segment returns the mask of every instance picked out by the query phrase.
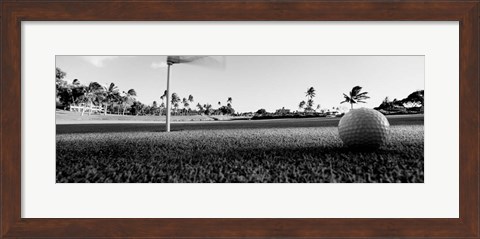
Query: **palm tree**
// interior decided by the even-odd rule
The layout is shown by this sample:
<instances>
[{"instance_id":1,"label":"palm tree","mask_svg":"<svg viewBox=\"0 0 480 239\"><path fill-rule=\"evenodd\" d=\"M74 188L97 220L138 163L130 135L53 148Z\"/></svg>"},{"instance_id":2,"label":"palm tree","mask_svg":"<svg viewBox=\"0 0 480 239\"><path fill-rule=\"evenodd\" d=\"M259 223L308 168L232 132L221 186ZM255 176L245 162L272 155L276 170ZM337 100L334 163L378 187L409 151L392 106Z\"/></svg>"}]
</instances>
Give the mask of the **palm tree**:
<instances>
[{"instance_id":1,"label":"palm tree","mask_svg":"<svg viewBox=\"0 0 480 239\"><path fill-rule=\"evenodd\" d=\"M228 108L232 108L232 104L231 104L233 100L232 101L232 97L228 97L227 102L227 106Z\"/></svg>"},{"instance_id":2,"label":"palm tree","mask_svg":"<svg viewBox=\"0 0 480 239\"><path fill-rule=\"evenodd\" d=\"M340 103L350 103L351 105L351 109L353 109L353 105L357 103L367 103L363 100L369 99L371 97L367 96L368 92L361 92L362 88L363 87L357 86L356 86L352 88L352 89L349 93L349 95L343 94L345 100Z\"/></svg>"},{"instance_id":3,"label":"palm tree","mask_svg":"<svg viewBox=\"0 0 480 239\"><path fill-rule=\"evenodd\" d=\"M162 104L160 106L160 110L159 115L161 115L162 109L165 108L164 100L167 96L167 92L165 89L164 94L159 98L162 100Z\"/></svg>"},{"instance_id":4,"label":"palm tree","mask_svg":"<svg viewBox=\"0 0 480 239\"><path fill-rule=\"evenodd\" d=\"M306 102L304 101L302 101L300 102L298 107L300 108L298 109L303 109L305 106Z\"/></svg>"},{"instance_id":5,"label":"palm tree","mask_svg":"<svg viewBox=\"0 0 480 239\"><path fill-rule=\"evenodd\" d=\"M163 101L161 102L164 103L164 97L165 99L167 95L167 91L165 89L164 94L159 98Z\"/></svg>"},{"instance_id":6,"label":"palm tree","mask_svg":"<svg viewBox=\"0 0 480 239\"><path fill-rule=\"evenodd\" d=\"M81 116L82 115L83 117L87 104L88 104L90 108L95 100L96 102L101 96L103 89L103 88L99 83L95 82L91 82L88 86L84 88L83 97L84 105ZM91 109L89 112L89 116L91 113Z\"/></svg>"},{"instance_id":7,"label":"palm tree","mask_svg":"<svg viewBox=\"0 0 480 239\"><path fill-rule=\"evenodd\" d=\"M184 107L183 111L186 113L188 110L189 112L189 101L185 98L183 98L182 101L182 103Z\"/></svg>"},{"instance_id":8,"label":"palm tree","mask_svg":"<svg viewBox=\"0 0 480 239\"><path fill-rule=\"evenodd\" d=\"M123 98L120 94L119 97L116 98L114 102L115 106L114 107L113 106L114 110L116 105L117 115L121 115L120 114L121 105L123 105Z\"/></svg>"},{"instance_id":9,"label":"palm tree","mask_svg":"<svg viewBox=\"0 0 480 239\"><path fill-rule=\"evenodd\" d=\"M216 116L217 112L219 115L220 113L219 109L221 108L221 102L220 101L216 104L218 104L218 108L215 113Z\"/></svg>"},{"instance_id":10,"label":"palm tree","mask_svg":"<svg viewBox=\"0 0 480 239\"><path fill-rule=\"evenodd\" d=\"M308 109L309 110L313 110L313 107L314 103L313 98L315 97L316 93L315 94L316 90L313 88L315 87L310 87L305 93L307 98L308 98L306 110Z\"/></svg>"},{"instance_id":11,"label":"palm tree","mask_svg":"<svg viewBox=\"0 0 480 239\"><path fill-rule=\"evenodd\" d=\"M84 93L86 86L83 86L78 79L74 79L71 86L71 101L73 105L76 105L80 99L80 102L83 98Z\"/></svg>"},{"instance_id":12,"label":"palm tree","mask_svg":"<svg viewBox=\"0 0 480 239\"><path fill-rule=\"evenodd\" d=\"M79 80L78 79L74 79L72 83L73 85L78 86L81 84Z\"/></svg>"},{"instance_id":13,"label":"palm tree","mask_svg":"<svg viewBox=\"0 0 480 239\"><path fill-rule=\"evenodd\" d=\"M171 98L171 102L174 107L175 111L176 114L177 110L177 109L179 105L180 100L181 101L179 96L175 93L173 93Z\"/></svg>"},{"instance_id":14,"label":"palm tree","mask_svg":"<svg viewBox=\"0 0 480 239\"><path fill-rule=\"evenodd\" d=\"M310 110L309 111L313 110L313 107L314 103L313 99L308 99L307 101L307 105L306 109Z\"/></svg>"},{"instance_id":15,"label":"palm tree","mask_svg":"<svg viewBox=\"0 0 480 239\"><path fill-rule=\"evenodd\" d=\"M57 98L59 93L59 88L66 88L67 86L67 82L63 80L66 76L66 72L63 72L60 68L56 67L56 92Z\"/></svg>"},{"instance_id":16,"label":"palm tree","mask_svg":"<svg viewBox=\"0 0 480 239\"><path fill-rule=\"evenodd\" d=\"M193 106L194 99L193 95L190 94L188 98L188 103L189 101L188 107L191 103ZM190 113L190 106L188 110Z\"/></svg>"},{"instance_id":17,"label":"palm tree","mask_svg":"<svg viewBox=\"0 0 480 239\"><path fill-rule=\"evenodd\" d=\"M179 106L179 102L178 101L173 104L175 111L176 113Z\"/></svg>"},{"instance_id":18,"label":"palm tree","mask_svg":"<svg viewBox=\"0 0 480 239\"><path fill-rule=\"evenodd\" d=\"M126 108L127 104L129 104L137 95L135 90L133 89L131 89L126 92L123 92L124 94L122 102L123 104L123 111L122 115L126 114L125 113Z\"/></svg>"},{"instance_id":19,"label":"palm tree","mask_svg":"<svg viewBox=\"0 0 480 239\"><path fill-rule=\"evenodd\" d=\"M203 108L205 109L205 113L208 115L210 115L212 109L212 105L207 103L208 104L204 104Z\"/></svg>"},{"instance_id":20,"label":"palm tree","mask_svg":"<svg viewBox=\"0 0 480 239\"><path fill-rule=\"evenodd\" d=\"M165 104L166 103L162 102L159 107L159 115L161 115L163 110L164 108L165 110Z\"/></svg>"},{"instance_id":21,"label":"palm tree","mask_svg":"<svg viewBox=\"0 0 480 239\"><path fill-rule=\"evenodd\" d=\"M56 82L63 83L62 79L63 80L66 76L68 74L60 69L60 68L56 67Z\"/></svg>"},{"instance_id":22,"label":"palm tree","mask_svg":"<svg viewBox=\"0 0 480 239\"><path fill-rule=\"evenodd\" d=\"M129 89L131 90L128 90L127 94L130 96L134 97L138 95L137 94L135 90L133 89Z\"/></svg>"},{"instance_id":23,"label":"palm tree","mask_svg":"<svg viewBox=\"0 0 480 239\"><path fill-rule=\"evenodd\" d=\"M107 110L109 105L113 103L119 96L119 90L117 86L113 83L109 83L111 84L107 87L108 86L104 86L105 95L104 100L105 106L105 110L104 115L107 115Z\"/></svg>"},{"instance_id":24,"label":"palm tree","mask_svg":"<svg viewBox=\"0 0 480 239\"><path fill-rule=\"evenodd\" d=\"M196 107L197 107L199 112L202 112L204 110L202 105L199 103L197 103Z\"/></svg>"},{"instance_id":25,"label":"palm tree","mask_svg":"<svg viewBox=\"0 0 480 239\"><path fill-rule=\"evenodd\" d=\"M152 106L150 111L151 111L154 116L155 116L158 108L158 105L157 101L153 101Z\"/></svg>"},{"instance_id":26,"label":"palm tree","mask_svg":"<svg viewBox=\"0 0 480 239\"><path fill-rule=\"evenodd\" d=\"M120 96L118 101L121 106L122 114L123 115L124 115L127 105L129 102L129 100L125 93L125 92L122 93L124 94Z\"/></svg>"},{"instance_id":27,"label":"palm tree","mask_svg":"<svg viewBox=\"0 0 480 239\"><path fill-rule=\"evenodd\" d=\"M316 92L317 91L313 88L315 87L311 87L307 90L308 91L304 93L306 93L306 97L307 97L311 99L313 99L316 95L315 91Z\"/></svg>"}]
</instances>

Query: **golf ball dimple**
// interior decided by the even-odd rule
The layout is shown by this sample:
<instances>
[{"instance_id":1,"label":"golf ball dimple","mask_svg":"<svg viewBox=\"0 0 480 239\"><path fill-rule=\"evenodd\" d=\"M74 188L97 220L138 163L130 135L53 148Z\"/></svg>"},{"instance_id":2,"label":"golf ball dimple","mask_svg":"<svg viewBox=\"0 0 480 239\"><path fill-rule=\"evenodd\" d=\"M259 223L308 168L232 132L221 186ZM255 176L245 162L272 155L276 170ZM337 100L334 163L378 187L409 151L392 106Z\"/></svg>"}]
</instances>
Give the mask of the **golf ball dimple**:
<instances>
[{"instance_id":1,"label":"golf ball dimple","mask_svg":"<svg viewBox=\"0 0 480 239\"><path fill-rule=\"evenodd\" d=\"M386 117L381 113L374 109L360 108L358 109L352 109L342 117L339 123L338 128L339 135L345 146L349 147L364 148L377 148L385 144L388 139L389 129L389 123Z\"/></svg>"}]
</instances>

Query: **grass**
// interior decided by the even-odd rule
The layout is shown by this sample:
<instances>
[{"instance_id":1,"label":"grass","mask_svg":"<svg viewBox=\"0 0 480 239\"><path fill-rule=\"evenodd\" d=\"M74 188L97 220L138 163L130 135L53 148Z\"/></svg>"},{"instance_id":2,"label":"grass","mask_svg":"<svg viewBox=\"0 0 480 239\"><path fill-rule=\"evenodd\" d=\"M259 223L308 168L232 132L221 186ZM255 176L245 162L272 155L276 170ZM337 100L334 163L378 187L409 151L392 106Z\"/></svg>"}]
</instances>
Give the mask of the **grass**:
<instances>
[{"instance_id":1,"label":"grass","mask_svg":"<svg viewBox=\"0 0 480 239\"><path fill-rule=\"evenodd\" d=\"M98 133L67 133L57 134L57 160L56 164L57 170L56 180L60 183L67 182L158 182L179 183L193 182L202 183L209 182L220 183L233 182L269 182L273 183L294 182L301 183L348 182L424 182L424 132L423 125L396 125L391 127L390 139L388 144L373 152L352 150L343 147L338 135L336 127L256 128L224 129L209 129L178 131L167 133L143 131Z\"/></svg>"},{"instance_id":2,"label":"grass","mask_svg":"<svg viewBox=\"0 0 480 239\"><path fill-rule=\"evenodd\" d=\"M89 115L86 113L82 116L80 112L73 112L61 110L56 110L56 122L73 122L78 121L82 122L89 121L165 121L167 117L163 115L161 116L145 116L123 115L110 114L106 115L100 114L95 114ZM212 121L216 119L214 119L208 116L204 115L172 115L171 120L174 121Z\"/></svg>"}]
</instances>

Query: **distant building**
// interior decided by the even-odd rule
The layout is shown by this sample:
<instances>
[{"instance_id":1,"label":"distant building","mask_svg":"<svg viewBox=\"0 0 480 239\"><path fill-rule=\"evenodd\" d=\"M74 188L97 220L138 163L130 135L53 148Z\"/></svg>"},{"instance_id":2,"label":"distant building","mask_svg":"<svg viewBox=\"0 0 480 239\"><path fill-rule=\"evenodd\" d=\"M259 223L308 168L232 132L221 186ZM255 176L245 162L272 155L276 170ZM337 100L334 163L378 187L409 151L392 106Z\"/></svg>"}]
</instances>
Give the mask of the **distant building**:
<instances>
[{"instance_id":1,"label":"distant building","mask_svg":"<svg viewBox=\"0 0 480 239\"><path fill-rule=\"evenodd\" d=\"M275 113L276 114L288 114L290 113L290 109L285 109L283 106L282 109L277 109Z\"/></svg>"}]
</instances>

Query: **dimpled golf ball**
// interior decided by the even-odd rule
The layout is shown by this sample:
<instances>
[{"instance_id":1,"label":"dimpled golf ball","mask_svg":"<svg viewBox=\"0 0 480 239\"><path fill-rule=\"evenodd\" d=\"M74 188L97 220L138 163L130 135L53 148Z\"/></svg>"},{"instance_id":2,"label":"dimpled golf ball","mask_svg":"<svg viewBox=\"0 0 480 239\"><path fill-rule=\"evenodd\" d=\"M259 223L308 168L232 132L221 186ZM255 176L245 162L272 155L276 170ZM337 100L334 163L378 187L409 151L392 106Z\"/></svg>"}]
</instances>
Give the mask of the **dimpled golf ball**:
<instances>
[{"instance_id":1,"label":"dimpled golf ball","mask_svg":"<svg viewBox=\"0 0 480 239\"><path fill-rule=\"evenodd\" d=\"M339 123L338 128L339 135L345 146L355 148L366 148L370 149L379 147L386 143L389 132L389 123L386 117L376 110L364 108L360 108L358 109L352 109L342 117Z\"/></svg>"}]
</instances>

